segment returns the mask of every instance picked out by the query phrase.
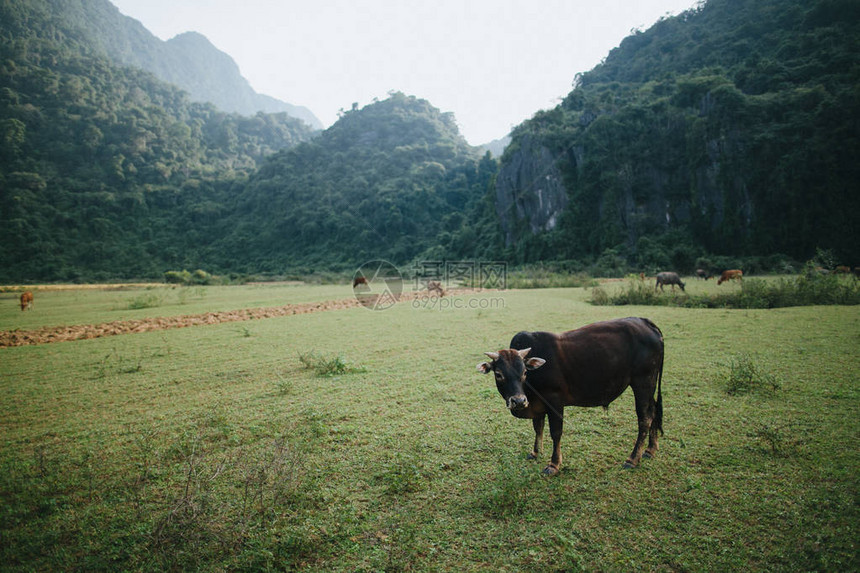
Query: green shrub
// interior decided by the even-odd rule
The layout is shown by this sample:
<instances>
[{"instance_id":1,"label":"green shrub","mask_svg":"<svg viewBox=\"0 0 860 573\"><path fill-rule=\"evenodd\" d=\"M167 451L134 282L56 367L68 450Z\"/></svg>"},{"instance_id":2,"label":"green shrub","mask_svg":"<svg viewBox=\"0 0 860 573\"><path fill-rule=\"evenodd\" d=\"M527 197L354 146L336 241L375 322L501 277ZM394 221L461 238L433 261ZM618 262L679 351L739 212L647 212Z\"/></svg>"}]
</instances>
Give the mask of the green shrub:
<instances>
[{"instance_id":1,"label":"green shrub","mask_svg":"<svg viewBox=\"0 0 860 573\"><path fill-rule=\"evenodd\" d=\"M166 271L164 274L164 279L166 283L171 284L189 284L191 280L191 274L186 270L181 271Z\"/></svg>"},{"instance_id":2,"label":"green shrub","mask_svg":"<svg viewBox=\"0 0 860 573\"><path fill-rule=\"evenodd\" d=\"M169 284L190 285L210 285L218 283L219 278L203 270L199 269L192 273L186 270L178 271L165 271L164 276L165 282Z\"/></svg>"},{"instance_id":3,"label":"green shrub","mask_svg":"<svg viewBox=\"0 0 860 573\"><path fill-rule=\"evenodd\" d=\"M164 298L161 294L152 292L147 292L131 299L128 301L127 310L137 310L149 308L155 308L160 306L164 303Z\"/></svg>"},{"instance_id":4,"label":"green shrub","mask_svg":"<svg viewBox=\"0 0 860 573\"><path fill-rule=\"evenodd\" d=\"M353 366L346 362L341 356L327 357L311 352L312 353L299 354L298 358L304 369L313 370L317 376L326 377L341 375L345 374L366 372L365 368L361 366Z\"/></svg>"},{"instance_id":5,"label":"green shrub","mask_svg":"<svg viewBox=\"0 0 860 573\"><path fill-rule=\"evenodd\" d=\"M729 395L738 395L758 391L776 391L781 387L775 376L761 369L748 354L741 354L732 358L729 366L730 370L726 390Z\"/></svg>"}]
</instances>

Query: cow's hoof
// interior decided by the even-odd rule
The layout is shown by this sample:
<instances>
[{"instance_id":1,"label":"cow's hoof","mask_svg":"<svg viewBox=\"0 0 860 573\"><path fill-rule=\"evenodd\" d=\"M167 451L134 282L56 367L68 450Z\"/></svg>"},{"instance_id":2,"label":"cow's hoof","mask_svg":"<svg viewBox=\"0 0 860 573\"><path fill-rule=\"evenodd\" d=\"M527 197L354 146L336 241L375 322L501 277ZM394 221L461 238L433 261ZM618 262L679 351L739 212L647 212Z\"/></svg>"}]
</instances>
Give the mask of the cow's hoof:
<instances>
[{"instance_id":1,"label":"cow's hoof","mask_svg":"<svg viewBox=\"0 0 860 573\"><path fill-rule=\"evenodd\" d=\"M530 460L534 460L538 457L536 453L532 452L527 455L527 459Z\"/></svg>"},{"instance_id":2,"label":"cow's hoof","mask_svg":"<svg viewBox=\"0 0 860 573\"><path fill-rule=\"evenodd\" d=\"M633 469L637 466L632 463L632 462L628 460L627 462L626 460L622 466L622 469Z\"/></svg>"},{"instance_id":3,"label":"cow's hoof","mask_svg":"<svg viewBox=\"0 0 860 573\"><path fill-rule=\"evenodd\" d=\"M556 467L551 465L547 465L543 470L542 473L547 476L554 476L558 474L560 469Z\"/></svg>"},{"instance_id":4,"label":"cow's hoof","mask_svg":"<svg viewBox=\"0 0 860 573\"><path fill-rule=\"evenodd\" d=\"M646 451L642 454L643 459L651 459L653 458L653 454Z\"/></svg>"}]
</instances>

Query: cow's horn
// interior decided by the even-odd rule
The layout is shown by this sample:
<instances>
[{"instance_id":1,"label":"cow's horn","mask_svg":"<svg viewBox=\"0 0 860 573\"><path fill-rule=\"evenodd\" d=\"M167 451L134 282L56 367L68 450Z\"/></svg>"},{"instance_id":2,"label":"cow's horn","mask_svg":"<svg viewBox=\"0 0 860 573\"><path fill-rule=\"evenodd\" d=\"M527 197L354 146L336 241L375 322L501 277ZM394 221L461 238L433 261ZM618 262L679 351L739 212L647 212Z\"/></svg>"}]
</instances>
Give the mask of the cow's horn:
<instances>
[{"instance_id":1,"label":"cow's horn","mask_svg":"<svg viewBox=\"0 0 860 573\"><path fill-rule=\"evenodd\" d=\"M525 349L519 350L517 351L521 358L524 360L529 353L531 349L530 347Z\"/></svg>"},{"instance_id":2,"label":"cow's horn","mask_svg":"<svg viewBox=\"0 0 860 573\"><path fill-rule=\"evenodd\" d=\"M500 355L498 354L500 353L492 352L485 352L485 356L486 355L492 359L494 361L498 360Z\"/></svg>"}]
</instances>

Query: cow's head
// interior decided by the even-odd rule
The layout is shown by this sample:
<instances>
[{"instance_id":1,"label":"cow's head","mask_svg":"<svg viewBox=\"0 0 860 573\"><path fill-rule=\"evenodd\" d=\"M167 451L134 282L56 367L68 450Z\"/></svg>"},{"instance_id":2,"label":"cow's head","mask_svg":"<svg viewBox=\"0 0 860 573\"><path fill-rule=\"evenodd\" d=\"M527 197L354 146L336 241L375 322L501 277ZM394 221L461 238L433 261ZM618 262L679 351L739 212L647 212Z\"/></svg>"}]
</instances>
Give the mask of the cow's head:
<instances>
[{"instance_id":1,"label":"cow's head","mask_svg":"<svg viewBox=\"0 0 860 573\"><path fill-rule=\"evenodd\" d=\"M527 408L529 404L524 389L527 371L536 369L545 364L545 360L537 357L527 358L531 348L519 350L510 349L484 353L490 358L492 362L483 362L478 364L477 368L479 372L485 373L494 372L497 389L504 400L509 410L513 413Z\"/></svg>"}]
</instances>

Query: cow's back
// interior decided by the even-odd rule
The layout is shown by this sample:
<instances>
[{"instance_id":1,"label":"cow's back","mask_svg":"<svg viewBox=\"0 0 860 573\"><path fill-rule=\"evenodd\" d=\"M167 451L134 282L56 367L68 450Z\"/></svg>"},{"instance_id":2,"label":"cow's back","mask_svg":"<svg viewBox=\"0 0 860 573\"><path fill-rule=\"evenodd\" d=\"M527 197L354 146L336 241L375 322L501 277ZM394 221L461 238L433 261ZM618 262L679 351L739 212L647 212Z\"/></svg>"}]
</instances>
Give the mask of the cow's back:
<instances>
[{"instance_id":1,"label":"cow's back","mask_svg":"<svg viewBox=\"0 0 860 573\"><path fill-rule=\"evenodd\" d=\"M608 404L622 393L629 383L631 377L649 374L659 367L663 358L663 344L662 335L658 327L648 319L636 318L626 318L595 323L557 335L546 332L520 332L512 339L511 347L517 349L532 347L529 356L544 358L547 362L544 366L528 373L528 380L539 391L563 392L567 397L564 401L569 405L592 406Z\"/></svg>"}]
</instances>

